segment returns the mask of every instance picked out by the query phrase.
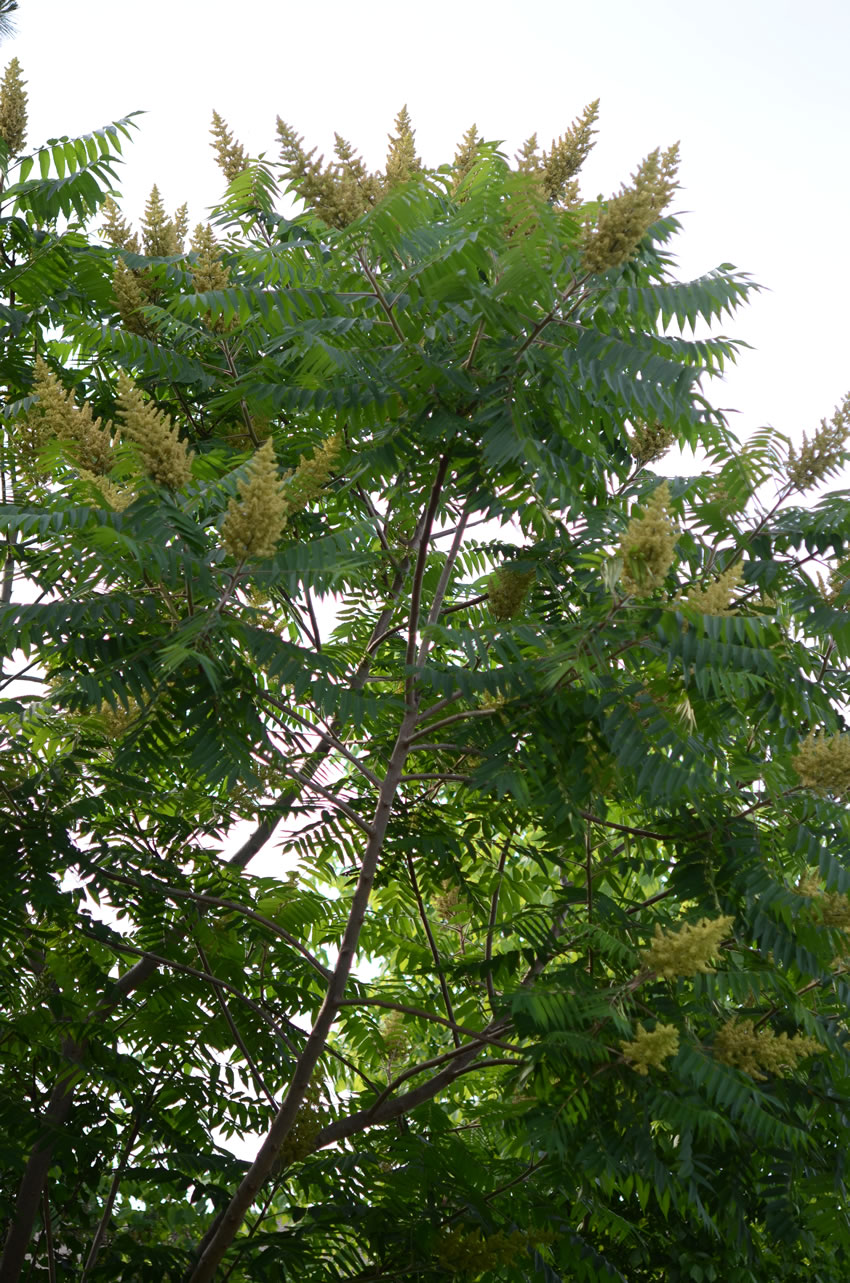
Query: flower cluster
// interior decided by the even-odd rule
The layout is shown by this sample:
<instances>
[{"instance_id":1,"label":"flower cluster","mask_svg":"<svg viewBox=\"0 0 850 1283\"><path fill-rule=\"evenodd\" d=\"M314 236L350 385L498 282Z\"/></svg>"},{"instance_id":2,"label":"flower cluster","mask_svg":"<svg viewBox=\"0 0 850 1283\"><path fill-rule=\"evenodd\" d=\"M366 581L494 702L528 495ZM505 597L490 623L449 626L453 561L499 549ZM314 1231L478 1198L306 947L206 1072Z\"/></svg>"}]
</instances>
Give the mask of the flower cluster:
<instances>
[{"instance_id":1,"label":"flower cluster","mask_svg":"<svg viewBox=\"0 0 850 1283\"><path fill-rule=\"evenodd\" d=\"M650 423L637 423L629 437L629 446L631 454L640 467L645 466L662 457L675 442L676 437L673 431L658 421Z\"/></svg>"},{"instance_id":2,"label":"flower cluster","mask_svg":"<svg viewBox=\"0 0 850 1283\"><path fill-rule=\"evenodd\" d=\"M221 261L221 252L216 242L211 226L207 224L199 224L194 231L190 247L197 257L192 273L194 289L199 293L225 289L229 283L229 270Z\"/></svg>"},{"instance_id":3,"label":"flower cluster","mask_svg":"<svg viewBox=\"0 0 850 1283\"><path fill-rule=\"evenodd\" d=\"M93 416L91 408L86 401L78 408L72 392L67 391L41 358L36 359L33 389L38 399L27 417L26 426L29 447L34 454L49 440L54 438L70 444L77 462L92 473L103 474L109 471L113 463L113 439L110 425Z\"/></svg>"},{"instance_id":4,"label":"flower cluster","mask_svg":"<svg viewBox=\"0 0 850 1283\"><path fill-rule=\"evenodd\" d=\"M124 424L124 434L137 447L145 469L155 482L172 489L179 489L190 480L193 455L186 443L180 440L178 432L166 415L145 399L130 379L123 374L119 379L119 404Z\"/></svg>"},{"instance_id":5,"label":"flower cluster","mask_svg":"<svg viewBox=\"0 0 850 1283\"><path fill-rule=\"evenodd\" d=\"M516 617L521 610L535 576L534 570L523 572L514 569L508 565L503 565L491 574L488 581L488 605L491 616L497 621L506 622Z\"/></svg>"},{"instance_id":6,"label":"flower cluster","mask_svg":"<svg viewBox=\"0 0 850 1283\"><path fill-rule=\"evenodd\" d=\"M126 330L145 337L150 337L151 329L141 311L151 300L145 287L146 278L144 273L130 269L123 260L118 259L113 267L112 288L117 310Z\"/></svg>"},{"instance_id":7,"label":"flower cluster","mask_svg":"<svg viewBox=\"0 0 850 1283\"><path fill-rule=\"evenodd\" d=\"M178 209L173 219L168 218L157 186L154 184L147 202L141 224L144 253L151 257L167 257L181 253L187 229L188 212L185 204Z\"/></svg>"},{"instance_id":8,"label":"flower cluster","mask_svg":"<svg viewBox=\"0 0 850 1283\"><path fill-rule=\"evenodd\" d=\"M113 707L108 701L104 701L96 710L96 715L104 730L109 741L114 741L122 737L136 720L141 712L141 708L137 701L130 696L126 708L119 705Z\"/></svg>"},{"instance_id":9,"label":"flower cluster","mask_svg":"<svg viewBox=\"0 0 850 1283\"><path fill-rule=\"evenodd\" d=\"M658 148L646 158L632 177L632 184L602 206L594 219L584 225L582 240L582 251L585 270L594 273L602 272L625 262L630 258L647 232L669 202L677 186L678 144L662 153Z\"/></svg>"},{"instance_id":10,"label":"flower cluster","mask_svg":"<svg viewBox=\"0 0 850 1283\"><path fill-rule=\"evenodd\" d=\"M677 534L669 515L670 494L667 481L657 486L647 504L645 512L632 518L622 538L618 554L622 561L622 585L628 595L646 595L660 587L673 563Z\"/></svg>"},{"instance_id":11,"label":"flower cluster","mask_svg":"<svg viewBox=\"0 0 850 1283\"><path fill-rule=\"evenodd\" d=\"M128 507L136 497L136 491L131 486L120 486L114 483L109 477L96 474L88 469L79 468L79 476L81 481L88 483L90 489L93 488L104 502L105 506L115 511L122 511Z\"/></svg>"},{"instance_id":12,"label":"flower cluster","mask_svg":"<svg viewBox=\"0 0 850 1283\"><path fill-rule=\"evenodd\" d=\"M650 1031L639 1024L635 1040L621 1043L621 1050L624 1058L639 1075L647 1076L650 1068L661 1067L666 1060L676 1055L679 1049L679 1032L674 1025L657 1024L654 1030Z\"/></svg>"},{"instance_id":13,"label":"flower cluster","mask_svg":"<svg viewBox=\"0 0 850 1283\"><path fill-rule=\"evenodd\" d=\"M797 893L813 900L813 911L819 922L826 926L844 930L850 929L850 897L840 892L828 892L823 890L816 876L808 875L801 879L796 889Z\"/></svg>"},{"instance_id":14,"label":"flower cluster","mask_svg":"<svg viewBox=\"0 0 850 1283\"><path fill-rule=\"evenodd\" d=\"M785 1033L777 1035L769 1028L756 1029L753 1021L734 1017L723 1025L715 1036L713 1049L716 1059L751 1076L755 1081L762 1081L770 1074L780 1074L783 1070L794 1069L799 1061L819 1051L821 1046L815 1039L799 1034L790 1037Z\"/></svg>"},{"instance_id":15,"label":"flower cluster","mask_svg":"<svg viewBox=\"0 0 850 1283\"><path fill-rule=\"evenodd\" d=\"M790 445L786 467L786 475L797 490L802 492L812 488L837 473L847 460L846 442L850 428L850 394L836 409L830 421L823 419L810 440L803 433L802 444L798 453L794 447Z\"/></svg>"},{"instance_id":16,"label":"flower cluster","mask_svg":"<svg viewBox=\"0 0 850 1283\"><path fill-rule=\"evenodd\" d=\"M327 1110L323 1107L320 1089L314 1083L307 1091L301 1106L281 1148L274 1170L277 1172L295 1162L303 1160L313 1151L316 1136L327 1120Z\"/></svg>"},{"instance_id":17,"label":"flower cluster","mask_svg":"<svg viewBox=\"0 0 850 1283\"><path fill-rule=\"evenodd\" d=\"M385 169L386 186L390 188L408 181L417 173L421 171L422 165L415 148L415 132L406 106L403 106L395 121L396 134L389 137L389 145Z\"/></svg>"},{"instance_id":18,"label":"flower cluster","mask_svg":"<svg viewBox=\"0 0 850 1283\"><path fill-rule=\"evenodd\" d=\"M570 207L579 199L577 175L594 145L595 125L599 112L599 99L589 104L561 137L553 141L550 151L539 154L536 133L527 140L516 157L519 171L534 174L539 182L541 195L553 204Z\"/></svg>"},{"instance_id":19,"label":"flower cluster","mask_svg":"<svg viewBox=\"0 0 850 1283\"><path fill-rule=\"evenodd\" d=\"M840 734L831 736L820 733L812 733L802 743L792 760L792 764L803 785L820 793L831 793L839 797L850 795L850 736Z\"/></svg>"},{"instance_id":20,"label":"flower cluster","mask_svg":"<svg viewBox=\"0 0 850 1283\"><path fill-rule=\"evenodd\" d=\"M716 919L703 918L696 924L685 924L677 931L666 931L657 923L651 945L642 955L643 965L661 977L691 976L699 972L708 973L712 971L709 960L717 954L721 942L730 932L734 919L730 916L723 916Z\"/></svg>"},{"instance_id":21,"label":"flower cluster","mask_svg":"<svg viewBox=\"0 0 850 1283\"><path fill-rule=\"evenodd\" d=\"M10 156L18 155L24 148L27 123L27 96L21 74L21 67L17 58L13 58L6 67L0 87L0 137L6 145Z\"/></svg>"},{"instance_id":22,"label":"flower cluster","mask_svg":"<svg viewBox=\"0 0 850 1283\"><path fill-rule=\"evenodd\" d=\"M437 1259L444 1272L453 1275L471 1274L475 1277L481 1277L504 1266L511 1266L521 1254L526 1252L531 1244L530 1236L516 1229L508 1233L502 1229L485 1237L479 1227L469 1230L457 1226L446 1231L441 1238L437 1251ZM538 1233L534 1238L535 1243L543 1241Z\"/></svg>"},{"instance_id":23,"label":"flower cluster","mask_svg":"<svg viewBox=\"0 0 850 1283\"><path fill-rule=\"evenodd\" d=\"M221 116L214 110L212 114L212 126L210 131L213 137L212 146L218 163L229 184L246 169L246 159L243 147L234 138Z\"/></svg>"},{"instance_id":24,"label":"flower cluster","mask_svg":"<svg viewBox=\"0 0 850 1283\"><path fill-rule=\"evenodd\" d=\"M339 435L333 435L321 444L310 459L302 455L298 466L286 480L286 502L290 512L301 511L314 501L331 476L340 452L342 443Z\"/></svg>"},{"instance_id":25,"label":"flower cluster","mask_svg":"<svg viewBox=\"0 0 850 1283\"><path fill-rule=\"evenodd\" d=\"M273 555L286 523L289 509L279 477L272 439L268 438L256 452L246 468L245 475L237 484L238 495L230 500L221 533L222 542L227 551L239 562L251 557L268 557Z\"/></svg>"},{"instance_id":26,"label":"flower cluster","mask_svg":"<svg viewBox=\"0 0 850 1283\"><path fill-rule=\"evenodd\" d=\"M391 1069L392 1065L404 1059L410 1047L410 1037L405 1028L405 1016L403 1012L397 1011L390 1011L381 1022L381 1033L385 1048L388 1065L388 1073Z\"/></svg>"},{"instance_id":27,"label":"flower cluster","mask_svg":"<svg viewBox=\"0 0 850 1283\"><path fill-rule=\"evenodd\" d=\"M139 243L129 224L125 221L118 206L111 197L107 197L102 206L104 220L100 228L101 234L108 244L116 248L124 249L134 253L139 253Z\"/></svg>"},{"instance_id":28,"label":"flower cluster","mask_svg":"<svg viewBox=\"0 0 850 1283\"><path fill-rule=\"evenodd\" d=\"M705 615L721 616L735 613L731 606L735 591L741 582L742 568L741 563L737 563L704 588L690 588L685 600L688 605Z\"/></svg>"}]
</instances>

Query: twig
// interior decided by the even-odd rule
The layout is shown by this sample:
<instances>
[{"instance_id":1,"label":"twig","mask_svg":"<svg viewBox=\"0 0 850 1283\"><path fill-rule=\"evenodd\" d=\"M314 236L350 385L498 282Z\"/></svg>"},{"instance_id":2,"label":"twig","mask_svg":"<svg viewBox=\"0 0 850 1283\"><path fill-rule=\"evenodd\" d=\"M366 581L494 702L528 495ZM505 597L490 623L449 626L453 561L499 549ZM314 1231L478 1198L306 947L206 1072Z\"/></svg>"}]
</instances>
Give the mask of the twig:
<instances>
[{"instance_id":1,"label":"twig","mask_svg":"<svg viewBox=\"0 0 850 1283\"><path fill-rule=\"evenodd\" d=\"M515 820L510 829L502 846L498 866L496 884L491 899L489 919L484 954L485 961L488 965L492 959L492 948L501 886L507 855L513 840L519 821ZM495 987L493 981L489 965L484 976L491 1008L494 1009L496 1000Z\"/></svg>"},{"instance_id":2,"label":"twig","mask_svg":"<svg viewBox=\"0 0 850 1283\"><path fill-rule=\"evenodd\" d=\"M455 1020L451 997L442 967L436 942L429 922L416 875L414 861L412 855L408 853L406 860L412 888L416 899L420 917L430 948L437 973L447 1015L452 1027L452 1035L456 1048L461 1045L459 1034L454 1026Z\"/></svg>"}]
</instances>

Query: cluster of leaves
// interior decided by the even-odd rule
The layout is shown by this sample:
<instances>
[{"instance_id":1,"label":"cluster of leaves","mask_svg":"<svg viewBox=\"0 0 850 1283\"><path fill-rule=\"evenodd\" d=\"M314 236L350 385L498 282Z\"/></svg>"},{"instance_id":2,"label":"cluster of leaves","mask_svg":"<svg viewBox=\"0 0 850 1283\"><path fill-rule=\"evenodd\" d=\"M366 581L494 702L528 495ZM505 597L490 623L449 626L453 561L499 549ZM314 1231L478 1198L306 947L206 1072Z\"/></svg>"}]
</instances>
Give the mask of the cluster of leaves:
<instances>
[{"instance_id":1,"label":"cluster of leaves","mask_svg":"<svg viewBox=\"0 0 850 1283\"><path fill-rule=\"evenodd\" d=\"M580 201L575 174L589 146L595 107L542 159L528 146L517 167L470 132L455 164L425 172L400 121L384 179L338 215L356 176L347 154L328 172L284 134L283 174L247 156L216 117L213 145L231 184L210 225L184 250L185 218L149 210L141 244L110 208L104 245L93 232L129 122L8 162L0 221L3 417L2 840L8 874L0 889L0 1213L6 1228L2 1278L113 1280L547 1279L769 1283L807 1273L827 1283L847 1278L850 1243L842 1175L850 1134L845 969L850 830L840 796L795 771L795 756L840 734L850 643L845 587L824 598L809 571L848 558L850 507L840 491L803 507L793 500L846 459L835 418L800 463L775 433L736 443L707 394L737 345L707 331L754 287L730 266L681 282L670 253L673 155L654 153L610 204ZM707 471L661 483L648 466L671 443L703 447ZM81 453L97 419L110 428L98 472ZM293 219L279 212L280 177L310 203ZM265 848L293 873L260 877L250 863ZM758 1055L730 1055L728 1028L744 1030ZM234 1158L230 1140L258 1136L254 1162Z\"/></svg>"}]
</instances>

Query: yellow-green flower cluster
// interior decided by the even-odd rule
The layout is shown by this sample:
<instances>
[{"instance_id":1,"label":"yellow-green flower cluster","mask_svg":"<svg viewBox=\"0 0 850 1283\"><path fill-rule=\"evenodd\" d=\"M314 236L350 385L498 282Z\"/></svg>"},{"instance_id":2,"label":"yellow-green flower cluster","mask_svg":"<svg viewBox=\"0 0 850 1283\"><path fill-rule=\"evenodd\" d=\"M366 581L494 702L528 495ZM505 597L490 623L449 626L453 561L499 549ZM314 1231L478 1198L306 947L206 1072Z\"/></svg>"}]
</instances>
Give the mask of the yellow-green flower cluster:
<instances>
[{"instance_id":1,"label":"yellow-green flower cluster","mask_svg":"<svg viewBox=\"0 0 850 1283\"><path fill-rule=\"evenodd\" d=\"M212 126L210 131L213 137L212 147L218 164L230 184L246 167L246 159L243 147L234 138L222 117L214 110L212 114Z\"/></svg>"},{"instance_id":2,"label":"yellow-green flower cluster","mask_svg":"<svg viewBox=\"0 0 850 1283\"><path fill-rule=\"evenodd\" d=\"M186 211L185 206L178 210L174 219L168 219L157 185L153 184L141 222L143 246L145 254L151 257L165 257L179 254L182 249L182 240L181 231L185 235Z\"/></svg>"},{"instance_id":3,"label":"yellow-green flower cluster","mask_svg":"<svg viewBox=\"0 0 850 1283\"><path fill-rule=\"evenodd\" d=\"M191 243L191 249L198 256L192 271L194 289L199 293L225 289L229 283L229 269L221 262L221 252L216 242L212 229L209 224L199 224L194 231Z\"/></svg>"},{"instance_id":4,"label":"yellow-green flower cluster","mask_svg":"<svg viewBox=\"0 0 850 1283\"><path fill-rule=\"evenodd\" d=\"M185 442L180 439L177 428L173 426L166 414L149 402L126 375L119 377L119 405L124 425L124 434L137 448L145 469L152 479L159 484L177 490L187 483L191 476L193 454Z\"/></svg>"},{"instance_id":5,"label":"yellow-green flower cluster","mask_svg":"<svg viewBox=\"0 0 850 1283\"><path fill-rule=\"evenodd\" d=\"M21 73L21 67L17 58L13 58L6 67L0 87L0 137L6 145L10 156L18 155L23 149L25 141L27 122L27 97Z\"/></svg>"},{"instance_id":6,"label":"yellow-green flower cluster","mask_svg":"<svg viewBox=\"0 0 850 1283\"><path fill-rule=\"evenodd\" d=\"M316 1136L327 1120L327 1110L323 1107L320 1090L316 1085L312 1085L308 1090L298 1113L280 1151L275 1169L279 1170L305 1158L313 1151Z\"/></svg>"},{"instance_id":7,"label":"yellow-green flower cluster","mask_svg":"<svg viewBox=\"0 0 850 1283\"><path fill-rule=\"evenodd\" d=\"M298 466L286 481L286 499L288 510L292 512L300 511L316 500L322 488L330 478L340 453L342 443L339 435L333 435L315 449L312 459L301 455Z\"/></svg>"},{"instance_id":8,"label":"yellow-green flower cluster","mask_svg":"<svg viewBox=\"0 0 850 1283\"><path fill-rule=\"evenodd\" d=\"M490 1272L513 1264L518 1257L527 1251L531 1241L528 1235L519 1230L508 1232L501 1230L485 1237L478 1227L468 1231L458 1226L446 1231L441 1238L437 1251L437 1260L442 1269L451 1276L469 1274L477 1278L488 1277ZM534 1241L541 1242L541 1237L537 1236Z\"/></svg>"},{"instance_id":9,"label":"yellow-green flower cluster","mask_svg":"<svg viewBox=\"0 0 850 1283\"><path fill-rule=\"evenodd\" d=\"M651 423L637 423L629 437L629 448L634 459L641 467L654 462L666 453L676 440L675 433L660 422L655 421Z\"/></svg>"},{"instance_id":10,"label":"yellow-green flower cluster","mask_svg":"<svg viewBox=\"0 0 850 1283\"><path fill-rule=\"evenodd\" d=\"M381 1034L386 1052L388 1064L392 1065L404 1059L410 1047L410 1039L409 1034L405 1028L405 1016L403 1012L397 1011L390 1011L381 1022Z\"/></svg>"},{"instance_id":11,"label":"yellow-green flower cluster","mask_svg":"<svg viewBox=\"0 0 850 1283\"><path fill-rule=\"evenodd\" d=\"M490 576L488 582L488 605L491 616L497 621L505 622L515 618L522 608L535 577L535 571L518 571L507 564L496 569Z\"/></svg>"},{"instance_id":12,"label":"yellow-green flower cluster","mask_svg":"<svg viewBox=\"0 0 850 1283\"><path fill-rule=\"evenodd\" d=\"M126 709L119 704L115 707L105 700L96 711L98 721L102 724L107 736L110 741L116 740L122 737L136 720L141 712L141 708L137 701L131 697L128 701Z\"/></svg>"},{"instance_id":13,"label":"yellow-green flower cluster","mask_svg":"<svg viewBox=\"0 0 850 1283\"><path fill-rule=\"evenodd\" d=\"M594 126L598 118L599 99L589 104L561 137L553 141L550 152L539 153L536 133L526 140L516 158L519 172L534 174L538 180L541 195L553 204L569 207L577 202L579 194L577 175L593 146Z\"/></svg>"},{"instance_id":14,"label":"yellow-green flower cluster","mask_svg":"<svg viewBox=\"0 0 850 1283\"><path fill-rule=\"evenodd\" d=\"M79 476L81 480L90 484L100 496L106 506L114 511L123 511L132 503L136 496L135 490L129 486L120 486L114 483L109 477L96 474L88 469L79 468Z\"/></svg>"},{"instance_id":15,"label":"yellow-green flower cluster","mask_svg":"<svg viewBox=\"0 0 850 1283\"><path fill-rule=\"evenodd\" d=\"M688 605L705 615L722 616L736 613L731 607L734 594L740 583L742 574L742 565L737 563L704 588L690 588L685 600Z\"/></svg>"},{"instance_id":16,"label":"yellow-green flower cluster","mask_svg":"<svg viewBox=\"0 0 850 1283\"><path fill-rule=\"evenodd\" d=\"M815 1039L799 1034L790 1037L785 1033L777 1035L769 1028L756 1029L753 1021L734 1017L721 1027L714 1039L713 1050L716 1059L751 1076L755 1081L762 1081L770 1074L778 1075L784 1070L795 1069L799 1061L820 1051L820 1045Z\"/></svg>"},{"instance_id":17,"label":"yellow-green flower cluster","mask_svg":"<svg viewBox=\"0 0 850 1283\"><path fill-rule=\"evenodd\" d=\"M482 140L478 133L476 124L473 124L465 133L456 151L453 164L454 177L454 186L458 186L474 166L477 159L480 146Z\"/></svg>"},{"instance_id":18,"label":"yellow-green flower cluster","mask_svg":"<svg viewBox=\"0 0 850 1283\"><path fill-rule=\"evenodd\" d=\"M111 197L107 197L104 202L102 208L104 219L100 229L102 235L109 245L136 253L139 253L139 243L129 224L125 221L118 206Z\"/></svg>"},{"instance_id":19,"label":"yellow-green flower cluster","mask_svg":"<svg viewBox=\"0 0 850 1283\"><path fill-rule=\"evenodd\" d=\"M632 184L602 206L594 219L584 225L582 237L582 251L585 270L594 273L601 272L627 261L632 255L648 230L664 210L677 186L676 179L679 157L677 144L662 153L658 148L646 158L632 177Z\"/></svg>"},{"instance_id":20,"label":"yellow-green flower cluster","mask_svg":"<svg viewBox=\"0 0 850 1283\"><path fill-rule=\"evenodd\" d=\"M642 955L643 965L665 979L711 972L710 959L717 954L722 940L728 936L734 920L732 916L723 916L716 919L703 918L696 924L686 924L676 931L669 931L656 924L651 945Z\"/></svg>"},{"instance_id":21,"label":"yellow-green flower cluster","mask_svg":"<svg viewBox=\"0 0 850 1283\"><path fill-rule=\"evenodd\" d=\"M677 535L669 514L670 494L667 481L657 486L648 502L644 512L632 518L622 538L618 554L622 561L622 585L628 595L647 595L662 585L673 562Z\"/></svg>"},{"instance_id":22,"label":"yellow-green flower cluster","mask_svg":"<svg viewBox=\"0 0 850 1283\"><path fill-rule=\"evenodd\" d=\"M846 444L850 428L850 394L834 412L831 420L822 419L820 426L809 440L804 432L799 452L790 445L786 469L786 475L795 488L802 492L812 488L824 480L836 474L844 464L847 455Z\"/></svg>"},{"instance_id":23,"label":"yellow-green flower cluster","mask_svg":"<svg viewBox=\"0 0 850 1283\"><path fill-rule=\"evenodd\" d=\"M278 473L273 442L270 437L255 453L246 470L245 475L237 484L238 495L230 500L221 533L223 546L238 562L253 557L268 557L273 555L286 523L289 508Z\"/></svg>"},{"instance_id":24,"label":"yellow-green flower cluster","mask_svg":"<svg viewBox=\"0 0 850 1283\"><path fill-rule=\"evenodd\" d=\"M666 1060L676 1055L679 1049L679 1032L674 1025L658 1024L652 1032L639 1024L635 1040L621 1043L621 1050L624 1058L639 1075L647 1076L650 1068L661 1067Z\"/></svg>"},{"instance_id":25,"label":"yellow-green flower cluster","mask_svg":"<svg viewBox=\"0 0 850 1283\"><path fill-rule=\"evenodd\" d=\"M802 743L792 760L792 764L803 785L820 793L831 793L840 797L850 794L850 736L841 734L831 735L812 733Z\"/></svg>"},{"instance_id":26,"label":"yellow-green flower cluster","mask_svg":"<svg viewBox=\"0 0 850 1283\"><path fill-rule=\"evenodd\" d=\"M115 264L113 270L112 287L118 313L126 329L132 333L146 336L150 336L150 328L142 313L141 309L151 301L145 288L145 274L130 269L121 258Z\"/></svg>"},{"instance_id":27,"label":"yellow-green flower cluster","mask_svg":"<svg viewBox=\"0 0 850 1283\"><path fill-rule=\"evenodd\" d=\"M415 148L415 135L406 105L404 105L395 120L396 135L389 135L389 147L386 160L385 173L386 186L390 189L399 184L410 180L422 167Z\"/></svg>"},{"instance_id":28,"label":"yellow-green flower cluster","mask_svg":"<svg viewBox=\"0 0 850 1283\"><path fill-rule=\"evenodd\" d=\"M828 892L823 890L816 876L810 874L801 879L796 889L798 894L811 898L814 902L813 911L819 921L827 926L843 930L850 930L850 897L840 892Z\"/></svg>"},{"instance_id":29,"label":"yellow-green flower cluster","mask_svg":"<svg viewBox=\"0 0 850 1283\"><path fill-rule=\"evenodd\" d=\"M78 408L73 394L67 390L39 357L36 361L33 389L39 400L27 416L28 447L36 451L52 437L71 444L76 462L93 473L103 474L109 471L113 463L113 443L110 425L93 416L91 408L86 401Z\"/></svg>"}]
</instances>

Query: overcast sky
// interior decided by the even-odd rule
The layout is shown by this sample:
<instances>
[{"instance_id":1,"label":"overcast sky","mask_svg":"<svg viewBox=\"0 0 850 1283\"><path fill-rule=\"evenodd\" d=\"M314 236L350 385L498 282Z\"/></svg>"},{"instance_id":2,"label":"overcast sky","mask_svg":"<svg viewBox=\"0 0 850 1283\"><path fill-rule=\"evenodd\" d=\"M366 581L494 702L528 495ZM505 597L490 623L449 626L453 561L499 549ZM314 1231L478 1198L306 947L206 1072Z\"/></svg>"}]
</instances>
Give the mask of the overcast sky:
<instances>
[{"instance_id":1,"label":"overcast sky","mask_svg":"<svg viewBox=\"0 0 850 1283\"><path fill-rule=\"evenodd\" d=\"M681 139L683 162L676 208L686 216L678 247L681 269L692 275L726 261L746 270L769 289L725 329L755 346L714 396L716 403L741 411L735 422L744 434L767 422L792 435L816 425L850 387L850 326L845 298L850 270L850 169L847 152L850 135L850 0L712 0L520 0L439 0L413 5L400 0L242 0L234 4L215 0L21 0L16 36L0 50L4 62L16 54L23 65L30 96L30 146L50 136L82 133L135 110L146 111L122 175L126 212L138 216L152 183L157 181L170 209L188 199L194 223L222 188L207 140L211 110L219 110L251 154L276 154L274 125L277 113L327 153L337 130L356 144L370 164L381 164L394 115L407 102L426 163L449 161L462 132L474 121L487 139L503 139L512 153L532 131L547 146L591 99L601 97L600 135L585 172L585 194L611 193L651 148Z\"/></svg>"}]
</instances>

